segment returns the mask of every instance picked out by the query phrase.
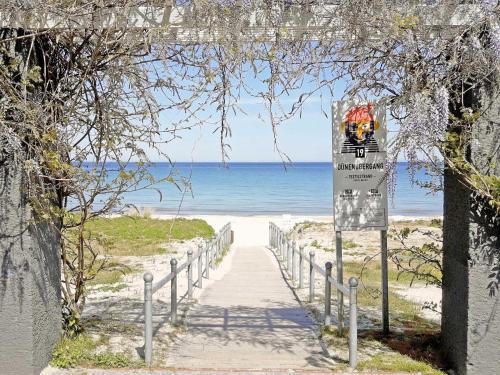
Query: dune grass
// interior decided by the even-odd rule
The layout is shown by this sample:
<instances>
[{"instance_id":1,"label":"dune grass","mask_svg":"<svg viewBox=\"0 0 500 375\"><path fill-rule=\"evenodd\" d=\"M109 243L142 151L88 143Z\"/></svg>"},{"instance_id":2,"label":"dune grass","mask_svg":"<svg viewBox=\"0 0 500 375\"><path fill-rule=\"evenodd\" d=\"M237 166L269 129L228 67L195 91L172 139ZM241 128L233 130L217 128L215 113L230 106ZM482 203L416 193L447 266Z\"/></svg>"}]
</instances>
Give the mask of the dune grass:
<instances>
[{"instance_id":1,"label":"dune grass","mask_svg":"<svg viewBox=\"0 0 500 375\"><path fill-rule=\"evenodd\" d=\"M438 345L435 340L435 333L421 333L409 332L405 334L393 334L387 337L376 333L364 332L358 336L358 360L357 371L363 371L376 372L419 373L423 375L446 375L439 368L443 366L439 356L429 354L436 349L431 347ZM332 369L338 371L347 369L348 353L348 341L349 333L347 328L341 336L335 326L322 326L320 330L320 337L335 353L341 361Z\"/></svg>"},{"instance_id":2,"label":"dune grass","mask_svg":"<svg viewBox=\"0 0 500 375\"><path fill-rule=\"evenodd\" d=\"M421 306L398 295L392 287L396 284L404 284L408 285L411 279L410 275L402 274L398 279L398 271L393 267L389 267L388 273L389 283L389 296L391 311L397 312L400 318L411 321L421 321ZM358 302L361 306L376 307L381 307L381 297L380 293L381 287L381 269L380 262L372 261L363 271L360 287L358 289ZM344 262L344 277L346 281L352 276L359 278L363 267L363 263L349 262Z\"/></svg>"},{"instance_id":3,"label":"dune grass","mask_svg":"<svg viewBox=\"0 0 500 375\"><path fill-rule=\"evenodd\" d=\"M95 339L87 334L82 334L75 337L63 337L52 353L51 365L60 368L88 367L105 368L137 368L144 367L143 361L133 359L131 355L127 353L116 353L108 351L95 351L99 346L105 344L108 338L102 335Z\"/></svg>"},{"instance_id":4,"label":"dune grass","mask_svg":"<svg viewBox=\"0 0 500 375\"><path fill-rule=\"evenodd\" d=\"M95 239L96 245L100 247L99 252L104 255L113 256L145 256L165 253L169 252L168 243L175 240L188 240L196 237L211 238L214 234L214 229L203 220L197 219L154 219L146 217L127 217L99 218L89 222L86 229L90 237Z\"/></svg>"}]
</instances>

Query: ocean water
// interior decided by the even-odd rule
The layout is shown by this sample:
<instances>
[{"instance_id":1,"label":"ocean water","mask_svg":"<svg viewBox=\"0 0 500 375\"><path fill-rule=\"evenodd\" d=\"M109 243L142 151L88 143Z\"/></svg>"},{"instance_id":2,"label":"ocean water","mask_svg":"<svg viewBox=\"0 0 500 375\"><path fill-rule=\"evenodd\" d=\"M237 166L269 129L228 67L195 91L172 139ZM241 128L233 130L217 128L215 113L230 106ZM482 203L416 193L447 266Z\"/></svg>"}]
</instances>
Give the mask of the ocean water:
<instances>
[{"instance_id":1,"label":"ocean water","mask_svg":"<svg viewBox=\"0 0 500 375\"><path fill-rule=\"evenodd\" d=\"M186 185L181 185L181 190L168 183L159 184L156 188L160 190L163 198L154 190L145 190L125 194L124 203L144 207L153 208L156 213L175 214L213 214L258 215L288 214L295 215L332 215L333 200L332 195L332 165L327 162L297 163L289 165L285 169L282 163L230 163L223 167L220 163L176 163L175 168L178 178L182 176L190 182ZM412 185L405 163L398 163L397 168L397 182L395 196L389 199L389 216L433 216L442 214L442 194L429 194L425 189ZM158 178L167 176L173 168L169 163L156 163L150 171ZM418 172L417 177L425 179L423 172Z\"/></svg>"}]
</instances>

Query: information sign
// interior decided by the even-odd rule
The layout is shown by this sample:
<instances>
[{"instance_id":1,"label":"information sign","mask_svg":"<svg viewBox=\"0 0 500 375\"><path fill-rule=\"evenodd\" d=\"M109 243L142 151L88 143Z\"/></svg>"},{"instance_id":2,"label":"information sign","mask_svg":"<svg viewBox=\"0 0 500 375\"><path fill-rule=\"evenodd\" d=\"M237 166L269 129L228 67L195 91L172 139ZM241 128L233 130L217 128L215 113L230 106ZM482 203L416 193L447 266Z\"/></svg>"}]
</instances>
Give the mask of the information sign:
<instances>
[{"instance_id":1,"label":"information sign","mask_svg":"<svg viewBox=\"0 0 500 375\"><path fill-rule=\"evenodd\" d=\"M386 230L388 223L387 180L386 162L387 154L387 130L385 114L385 107L371 103L365 104L357 104L353 102L340 101L333 103L332 110L333 166L334 208L335 231L356 230Z\"/></svg>"}]
</instances>

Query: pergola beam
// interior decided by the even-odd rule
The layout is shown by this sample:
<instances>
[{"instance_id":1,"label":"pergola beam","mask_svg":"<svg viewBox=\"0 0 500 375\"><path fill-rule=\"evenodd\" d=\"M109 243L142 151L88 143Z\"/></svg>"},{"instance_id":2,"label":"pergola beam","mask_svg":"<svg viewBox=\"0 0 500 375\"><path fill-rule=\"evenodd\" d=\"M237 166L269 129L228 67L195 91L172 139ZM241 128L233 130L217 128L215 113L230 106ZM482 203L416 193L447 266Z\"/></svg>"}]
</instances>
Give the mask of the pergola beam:
<instances>
[{"instance_id":1,"label":"pergola beam","mask_svg":"<svg viewBox=\"0 0 500 375\"><path fill-rule=\"evenodd\" d=\"M192 42L197 43L216 42L223 37L227 38L231 20L222 20L221 15L211 16L203 14L203 10L193 5L173 5L172 0L166 0L163 6L155 5L138 7L114 8L101 8L90 13L73 15L46 13L26 13L18 12L10 14L0 9L0 27L11 27L34 31L84 29L100 30L105 29L121 29L156 30L161 33L163 38L169 39L173 42L183 43ZM278 34L281 39L290 40L302 39L307 40L339 40L353 37L339 30L347 30L349 27L339 27L344 21L337 16L339 6L338 2L324 1L310 5L292 4L270 7L256 7L244 21L235 28L229 36L239 40L268 42L276 40ZM412 6L418 16L418 22L429 36L446 33L453 29L471 25L481 14L480 7L473 5L458 5L454 4L434 6L416 4ZM270 14L279 15L278 20L271 21ZM377 38L375 26L371 38ZM408 14L408 9L404 8L401 13ZM238 4L232 10L237 11Z\"/></svg>"}]
</instances>

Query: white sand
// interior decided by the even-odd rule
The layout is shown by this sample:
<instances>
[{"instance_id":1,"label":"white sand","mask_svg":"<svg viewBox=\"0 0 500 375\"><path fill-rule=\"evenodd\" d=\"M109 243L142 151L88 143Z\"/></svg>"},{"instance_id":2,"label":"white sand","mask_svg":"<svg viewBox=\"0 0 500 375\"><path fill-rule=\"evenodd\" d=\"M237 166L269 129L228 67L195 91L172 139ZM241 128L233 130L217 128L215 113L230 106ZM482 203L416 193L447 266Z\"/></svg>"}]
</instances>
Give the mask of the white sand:
<instances>
[{"instance_id":1,"label":"white sand","mask_svg":"<svg viewBox=\"0 0 500 375\"><path fill-rule=\"evenodd\" d=\"M262 245L263 246L268 244L268 232L269 224L270 220L283 229L291 229L295 223L306 221L325 222L333 222L332 216L294 216L290 215L248 216L218 215L182 215L178 216L168 215L159 215L153 214L153 218L170 219L176 217L180 217L190 219L196 218L204 220L214 228L216 232L226 223L231 222L232 229L235 233L235 245L250 246Z\"/></svg>"}]
</instances>

